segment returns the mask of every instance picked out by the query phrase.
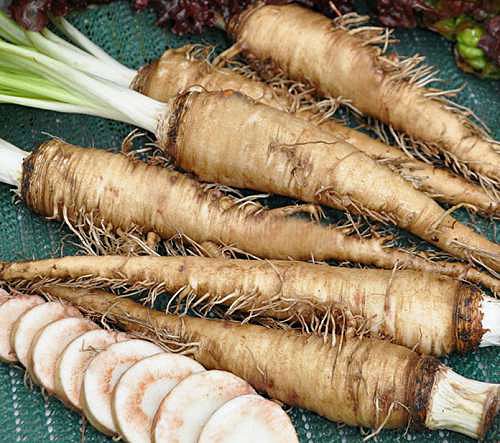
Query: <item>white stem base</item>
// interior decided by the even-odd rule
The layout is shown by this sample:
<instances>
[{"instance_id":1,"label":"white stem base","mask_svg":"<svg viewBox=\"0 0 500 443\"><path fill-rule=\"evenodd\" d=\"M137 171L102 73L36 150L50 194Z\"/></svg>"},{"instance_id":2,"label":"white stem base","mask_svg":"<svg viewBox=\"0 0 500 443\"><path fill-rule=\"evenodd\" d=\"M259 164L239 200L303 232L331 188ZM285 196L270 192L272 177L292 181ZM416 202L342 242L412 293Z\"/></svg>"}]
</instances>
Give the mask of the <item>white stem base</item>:
<instances>
[{"instance_id":1,"label":"white stem base","mask_svg":"<svg viewBox=\"0 0 500 443\"><path fill-rule=\"evenodd\" d=\"M51 19L57 27L76 44L95 57L111 66L114 66L121 74L124 81L123 86L129 86L137 74L137 70L130 69L120 63L114 59L98 46L95 44L74 26L62 17L55 17Z\"/></svg>"},{"instance_id":2,"label":"white stem base","mask_svg":"<svg viewBox=\"0 0 500 443\"><path fill-rule=\"evenodd\" d=\"M22 176L22 170L23 160L30 154L22 150L4 140L0 139L0 182L18 187Z\"/></svg>"},{"instance_id":3,"label":"white stem base","mask_svg":"<svg viewBox=\"0 0 500 443\"><path fill-rule=\"evenodd\" d=\"M500 385L480 382L468 379L459 375L449 368L441 367L436 375L436 380L432 390L430 403L428 407L425 425L430 429L446 429L461 433L476 439L484 436L487 416L498 403Z\"/></svg>"},{"instance_id":4,"label":"white stem base","mask_svg":"<svg viewBox=\"0 0 500 443\"><path fill-rule=\"evenodd\" d=\"M481 310L483 314L482 326L486 331L481 339L479 347L496 346L500 346L500 299L496 299L492 297L485 296L481 304Z\"/></svg>"}]
</instances>

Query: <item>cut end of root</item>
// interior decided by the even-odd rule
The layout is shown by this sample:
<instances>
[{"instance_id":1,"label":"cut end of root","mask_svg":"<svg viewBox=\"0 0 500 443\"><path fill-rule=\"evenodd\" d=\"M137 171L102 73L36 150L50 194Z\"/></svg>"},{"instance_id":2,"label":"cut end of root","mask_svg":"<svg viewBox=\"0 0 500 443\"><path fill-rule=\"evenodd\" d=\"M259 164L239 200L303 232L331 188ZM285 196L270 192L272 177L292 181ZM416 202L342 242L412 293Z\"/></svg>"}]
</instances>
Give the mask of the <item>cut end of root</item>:
<instances>
[{"instance_id":1,"label":"cut end of root","mask_svg":"<svg viewBox=\"0 0 500 443\"><path fill-rule=\"evenodd\" d=\"M0 156L1 160L0 173L0 182L15 186L19 186L22 173L22 165L25 157L29 154L4 140L0 139Z\"/></svg>"},{"instance_id":2,"label":"cut end of root","mask_svg":"<svg viewBox=\"0 0 500 443\"><path fill-rule=\"evenodd\" d=\"M471 380L461 376L450 369L443 366L438 372L434 386L425 424L430 429L446 429L461 433L476 439L483 438L496 415L498 411L499 403L500 386L498 385Z\"/></svg>"},{"instance_id":3,"label":"cut end of root","mask_svg":"<svg viewBox=\"0 0 500 443\"><path fill-rule=\"evenodd\" d=\"M500 300L491 297L485 296L481 304L481 311L483 315L482 322L482 326L485 331L481 339L480 347L495 346L500 346Z\"/></svg>"}]
</instances>

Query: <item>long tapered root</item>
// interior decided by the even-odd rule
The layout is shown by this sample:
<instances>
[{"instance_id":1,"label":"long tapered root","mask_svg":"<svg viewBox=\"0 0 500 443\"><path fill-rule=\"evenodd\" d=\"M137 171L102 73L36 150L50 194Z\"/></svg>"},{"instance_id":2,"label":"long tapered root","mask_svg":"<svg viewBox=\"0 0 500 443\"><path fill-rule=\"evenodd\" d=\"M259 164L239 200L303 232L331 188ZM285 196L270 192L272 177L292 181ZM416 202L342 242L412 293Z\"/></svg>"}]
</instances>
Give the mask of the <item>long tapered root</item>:
<instances>
[{"instance_id":1,"label":"long tapered root","mask_svg":"<svg viewBox=\"0 0 500 443\"><path fill-rule=\"evenodd\" d=\"M416 189L385 166L377 162L352 145L307 121L261 104L257 104L240 94L228 92L205 92L189 91L171 102L172 113L169 119L161 122L158 131L159 143L182 169L193 172L203 181L286 196L367 216L380 222L396 224L453 255L492 270L493 274L500 271L500 247L453 218L451 209L446 211L433 200ZM211 131L214 114L220 119L222 131ZM235 149L235 139L244 140L240 149ZM203 135L203 146L198 142Z\"/></svg>"},{"instance_id":2,"label":"long tapered root","mask_svg":"<svg viewBox=\"0 0 500 443\"><path fill-rule=\"evenodd\" d=\"M255 257L284 259L315 260L335 259L341 262L349 261L389 269L400 267L441 273L499 290L500 285L498 280L463 263L434 262L425 258L388 247L384 238L364 239L346 235L341 229L274 213L261 205L241 203L218 190L205 187L187 176L172 170L146 164L123 155L72 146L53 139L34 151L24 162L21 189L22 198L33 211L53 219L62 219L74 224L80 220L83 211L93 217L93 225L125 233L137 228L144 234L155 232L160 238L168 240L181 235L200 245L206 241L227 246Z\"/></svg>"},{"instance_id":3,"label":"long tapered root","mask_svg":"<svg viewBox=\"0 0 500 443\"><path fill-rule=\"evenodd\" d=\"M166 101L196 85L201 86L208 91L236 90L259 102L283 111L292 112L319 125L324 129L342 138L378 161L390 167L417 188L436 199L453 205L465 203L478 212L494 216L500 214L500 198L498 193L484 190L479 186L463 178L448 171L410 157L399 149L377 141L365 134L332 120L331 117L338 106L338 102L320 101L311 96L311 89L299 83L284 80L280 77L272 78L265 83L259 80L255 72L247 65L233 62L225 67L216 66L209 58L213 51L208 47L189 45L180 48L167 50L160 59L140 70L133 86L136 90L157 100Z\"/></svg>"},{"instance_id":4,"label":"long tapered root","mask_svg":"<svg viewBox=\"0 0 500 443\"><path fill-rule=\"evenodd\" d=\"M173 316L146 308L130 300L97 291L91 292L58 287L46 288L53 296L70 301L88 313L115 322L132 333L141 334L159 342L162 333L179 337L180 342L198 343L193 349L193 357L206 368L225 370L243 378L255 388L284 403L309 409L332 420L358 426L395 428L407 426L410 420L416 426L424 426L433 416L433 402L437 401L435 391L439 388L440 374L448 370L437 360L430 357L423 357L405 348L389 343L368 339L345 339L332 346L323 342L320 338L250 325L243 325L232 322ZM477 438L483 437L498 403L498 385L483 384L480 396L472 386L464 383L459 398L449 399L447 411L448 422L439 427L455 426L453 420L463 409L462 397L474 396L475 409L467 414L477 426L470 427Z\"/></svg>"},{"instance_id":5,"label":"long tapered root","mask_svg":"<svg viewBox=\"0 0 500 443\"><path fill-rule=\"evenodd\" d=\"M286 261L265 261L214 259L197 257L163 257L77 256L29 262L3 263L0 267L0 279L23 290L35 291L49 283L77 287L120 289L130 292L146 290L142 297L154 303L164 292L171 296L165 308L170 312L182 313L191 308L205 315L215 308L226 306L226 315L240 314L249 319L266 319L270 317L293 326L302 326L307 330L326 335L336 330L348 334L369 333L391 339L397 343L427 354L442 355L457 350L462 352L492 343L499 319L498 312L491 308L492 300L468 286L436 274L397 270L392 271L342 268Z\"/></svg>"},{"instance_id":6,"label":"long tapered root","mask_svg":"<svg viewBox=\"0 0 500 443\"><path fill-rule=\"evenodd\" d=\"M229 28L235 39L240 50L246 54L250 60L272 61L275 69L279 69L292 79L308 82L324 95L347 97L358 110L367 115L371 115L418 140L437 148L460 162L460 168L470 171L474 177L482 176L496 187L500 181L498 144L488 139L454 108L441 100L443 92L425 88L432 79L432 72L419 66L416 59L398 60L382 56L380 46L387 47L389 36L369 27L361 27L349 17L332 22L328 18L297 5L263 5L259 3L231 21ZM261 38L268 33L274 35L273 39ZM294 29L302 29L301 33L289 32Z\"/></svg>"}]
</instances>

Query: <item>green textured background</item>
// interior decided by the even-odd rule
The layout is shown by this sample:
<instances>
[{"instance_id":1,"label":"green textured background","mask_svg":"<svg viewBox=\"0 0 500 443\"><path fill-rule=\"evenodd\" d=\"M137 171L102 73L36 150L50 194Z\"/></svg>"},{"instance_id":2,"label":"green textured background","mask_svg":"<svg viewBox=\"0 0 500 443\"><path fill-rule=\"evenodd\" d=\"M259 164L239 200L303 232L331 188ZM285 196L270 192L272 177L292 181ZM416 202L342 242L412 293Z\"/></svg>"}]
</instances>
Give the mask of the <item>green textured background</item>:
<instances>
[{"instance_id":1,"label":"green textured background","mask_svg":"<svg viewBox=\"0 0 500 443\"><path fill-rule=\"evenodd\" d=\"M214 31L195 38L190 37L180 38L154 26L154 16L150 13L133 14L126 3L114 3L71 16L71 21L117 59L131 67L136 68L157 57L168 47L177 47L192 41L210 43L225 47L229 43L221 32ZM45 399L37 388L30 390L23 384L23 370L0 364L0 442L40 442L44 441L79 442L81 437L80 429L82 421L78 415L65 408L54 398ZM29 151L49 135L59 136L70 142L86 146L118 147L131 128L125 125L99 119L24 109L0 104L0 136ZM439 66L447 87L466 86L458 99L460 103L470 107L492 128L494 137L500 140L500 82L483 81L463 74L455 67L448 43L436 35L424 30L397 32L401 42L397 51L403 55L418 52L427 56L429 63ZM21 203L15 204L14 196L10 188L0 184L0 260L40 258L58 255L61 239L67 232L60 224L46 221L30 213ZM290 414L303 442L361 442L364 434L361 430L335 424L306 411L293 409ZM452 356L443 360L460 373L483 381L500 382L498 349L483 349L466 356ZM450 432L427 432L419 433L386 431L375 437L373 441L468 442L468 438ZM461 220L473 223L494 241L494 227L483 220L470 221L465 214L460 213ZM92 442L112 441L90 428L85 431L85 441ZM499 418L488 436L488 441L499 441Z\"/></svg>"}]
</instances>

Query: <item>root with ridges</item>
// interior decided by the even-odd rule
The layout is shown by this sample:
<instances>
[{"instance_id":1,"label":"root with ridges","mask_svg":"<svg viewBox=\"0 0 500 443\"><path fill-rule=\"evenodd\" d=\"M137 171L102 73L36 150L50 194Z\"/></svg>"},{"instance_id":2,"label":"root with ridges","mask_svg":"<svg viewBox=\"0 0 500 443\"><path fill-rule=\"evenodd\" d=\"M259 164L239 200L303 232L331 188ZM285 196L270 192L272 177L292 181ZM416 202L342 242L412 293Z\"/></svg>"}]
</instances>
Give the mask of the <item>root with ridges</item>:
<instances>
[{"instance_id":1,"label":"root with ridges","mask_svg":"<svg viewBox=\"0 0 500 443\"><path fill-rule=\"evenodd\" d=\"M49 288L52 295L64 299L97 316L104 316L129 332L137 332L159 343L158 330L179 338L180 342L195 343L192 357L208 369L220 369L229 371L243 378L255 388L284 403L308 409L334 421L377 429L383 424L388 428L406 427L413 420L418 427L427 426L431 429L456 429L475 438L483 438L491 423L491 417L497 405L498 386L464 379L461 388L450 396L443 391L435 395L433 386L446 384L446 374L453 372L431 357L424 357L399 346L370 339L344 339L332 346L313 336L308 337L289 331L281 331L223 321L199 319L188 317L180 318L145 308L129 300L120 299L103 292L72 291L62 288ZM435 399L439 402L444 398L447 405L445 418L432 403ZM460 414L467 410L465 423ZM473 412L467 408L473 404ZM359 393L353 398L352 391Z\"/></svg>"},{"instance_id":2,"label":"root with ridges","mask_svg":"<svg viewBox=\"0 0 500 443\"><path fill-rule=\"evenodd\" d=\"M139 228L134 227L128 232L124 232L109 225L98 227L94 225L94 216L80 213L80 222L74 224L66 218L65 223L76 236L80 242L68 241L70 245L75 246L88 255L116 255L137 256L144 255L159 256L159 246L170 256L186 256L244 258L259 260L260 258L236 247L219 243L207 242L199 244L182 233L177 234L169 239L156 243L153 249L148 242L148 234L144 235ZM442 263L448 270L441 270L445 275L449 275L462 281L482 285L500 294L500 281L493 270L489 270L493 277L458 262L444 263L455 258L441 251L437 253L432 250L426 252L408 248L403 249L405 254L414 255L416 259L424 259L428 261L427 270L431 272L436 272L433 263ZM346 236L356 235L360 239L380 238L384 240L384 248L391 249L396 247L395 239L391 237L392 233L386 233L382 230L374 228L370 221L364 218L364 226L349 216L347 222L341 222L335 226ZM305 212L315 218L324 216L315 205L306 205ZM481 259L481 254L473 250L469 255L470 262L485 266ZM303 206L291 206L291 212L304 212ZM347 262L344 265L363 267L359 264ZM314 263L318 262L312 254L309 261ZM262 209L256 206L255 210L257 215ZM289 216L289 210L285 209L285 216ZM281 212L283 208L277 208L273 210ZM468 250L463 244L458 245ZM155 233L148 233L156 237Z\"/></svg>"},{"instance_id":3,"label":"root with ridges","mask_svg":"<svg viewBox=\"0 0 500 443\"><path fill-rule=\"evenodd\" d=\"M262 68L262 60L273 60L275 65L284 67L290 77L300 80L306 78L318 87L326 95L346 95L352 98L354 105L366 114L371 114L398 127L433 146L439 144L439 149L456 152L465 169L487 177L497 186L500 177L494 166L499 160L495 155L494 143L489 142L480 128L475 127L469 118L473 114L459 106L452 103L453 113L444 108L450 103L443 103L447 94L436 89L422 90L436 78L432 69L422 66L420 56L401 60L393 55L386 55L390 43L390 32L384 29L367 26L363 18L350 15L338 18L332 23L325 17L296 5L257 5L248 8L242 15L233 18L228 27L238 46L251 62L255 62L258 70ZM309 38L316 60L312 65L316 68L307 70L307 62L301 59L307 53L295 50ZM316 67L323 62L318 58L330 59L332 51L346 63L335 70L327 62L329 74ZM262 40L260 34L267 31L270 25L280 44L271 44ZM301 38L288 32L288 38L283 37L289 27L303 27ZM421 121L429 112L424 112L424 106L436 117L432 120ZM443 121L449 129L445 134L441 134L438 125ZM394 108L381 107L382 102L394 101ZM413 107L404 107L404 103L412 98ZM371 92L363 95L363 83ZM461 113L460 119L453 116L457 112ZM360 72L366 73L367 77L358 76ZM424 104L419 108L419 96ZM376 75L381 70L383 75ZM473 144L469 138L476 140Z\"/></svg>"},{"instance_id":4,"label":"root with ridges","mask_svg":"<svg viewBox=\"0 0 500 443\"><path fill-rule=\"evenodd\" d=\"M460 277L495 287L495 280L460 263L435 263L399 250L389 248L387 239L381 238L360 239L353 235L347 236L344 230L292 217L286 217L263 207L256 202L238 201L214 189L208 190L187 176L171 170L146 164L123 155L68 145L53 140L42 146L27 158L23 178L23 200L35 211L50 218L64 219L72 223L81 219L82 212L75 208L86 207L85 212L92 215L91 225L106 227L106 233L112 231L125 232L136 227L147 235L151 232L166 240L179 238L188 239L196 246L208 241L231 248L236 253L243 252L250 256L263 258L302 259L349 261L391 269L398 263L410 268L432 271ZM82 183L77 192L72 192L74 180ZM140 206L128 203L141 195ZM126 182L121 179L121 170L124 174L131 171ZM102 180L99 187L93 186L96 180ZM299 126L307 123L295 119ZM297 242L290 242L290 238L298 238ZM151 188L152 181L158 185ZM408 185L409 192L415 192Z\"/></svg>"},{"instance_id":5,"label":"root with ridges","mask_svg":"<svg viewBox=\"0 0 500 443\"><path fill-rule=\"evenodd\" d=\"M218 295L207 293L199 294L191 287L185 285L170 296L163 309L168 314L184 316L191 312L201 317L226 319L228 320L237 319L243 324L248 322L265 326L278 327L282 329L298 328L306 333L320 335L326 340L331 340L335 343L336 335L359 336L369 335L373 337L384 338L384 335L370 330L367 319L359 315L354 315L344 306L340 304L327 305L305 300L301 301L285 299L278 294L262 303L263 296L257 292L251 293L240 293L236 292ZM165 295L165 283L158 283L154 281L145 281L131 282L126 276L114 278L96 277L88 275L73 279L61 278L39 278L32 280L9 281L9 287L15 289L34 294L42 292L48 287L56 287L75 289L105 289L124 297L139 296L142 303L152 307L156 305L160 297Z\"/></svg>"},{"instance_id":6,"label":"root with ridges","mask_svg":"<svg viewBox=\"0 0 500 443\"><path fill-rule=\"evenodd\" d=\"M162 304L169 313L184 315L191 310L202 316L220 314L225 318L237 316L243 323L251 321L267 324L270 318L287 327L297 327L326 336L334 331L349 335L371 334L377 337L392 337L399 343L409 347L418 346L422 352L440 354L476 347L482 335L475 323L480 320L474 310L482 296L471 288L455 281L434 275L396 269L390 271L337 268L326 265L313 265L300 262L211 259L198 257L86 257L78 256L30 262L5 263L0 266L0 278L12 286L32 293L50 284L69 288L108 289L126 295L138 295L144 303L154 305L162 294L169 294ZM455 312L459 308L466 311L468 324L455 323ZM462 335L474 338L462 345L459 339ZM424 313L432 310L434 318L430 322ZM465 335L460 332L464 327L468 331ZM476 331L471 335L468 327Z\"/></svg>"},{"instance_id":7,"label":"root with ridges","mask_svg":"<svg viewBox=\"0 0 500 443\"><path fill-rule=\"evenodd\" d=\"M384 56L386 45L379 55L379 60L387 73L395 72L391 77L391 81L405 81L419 88L426 88L430 84L441 81L437 76L438 69L425 65L425 57L418 55L405 58L398 57L394 55ZM455 172L479 183L487 193L495 193L496 202L500 201L499 196L499 182L478 172L465 161L460 159L448 150L436 144L427 144L419 141L413 143L413 149L418 151L430 161L443 159L446 166L450 166ZM492 144L498 145L498 143L490 138L488 127L469 109L454 102L449 99L455 97L464 87L454 89L442 90L435 88L429 89L423 96L442 103L445 109L459 115L463 124L479 137ZM407 137L403 132L399 137ZM474 121L469 118L473 117Z\"/></svg>"},{"instance_id":8,"label":"root with ridges","mask_svg":"<svg viewBox=\"0 0 500 443\"><path fill-rule=\"evenodd\" d=\"M175 128L166 133L161 143L172 156L179 167L194 174L205 182L221 182L229 186L254 189L262 192L279 194L311 203L320 203L340 209L366 214L380 221L390 221L409 231L457 257L466 258L463 250L450 241L456 238L478 250L489 251L492 256L482 255L482 259L491 269L500 270L500 262L491 257L500 253L498 247L471 229L447 216L446 222L439 225L439 232L431 233L430 226L447 213L431 199L416 190L410 185L381 165L377 167L375 161L353 146L297 117L289 117L285 123L285 114L263 104L256 105L241 95L217 92L200 94L189 92L177 100L175 104L179 117L174 120ZM202 149L197 142L197 134L210 132L207 118L202 116L217 115L223 120L227 117L232 117L234 126L239 128L238 132L246 141L241 151L234 150L233 137L212 132ZM335 191L340 198L334 199L332 194L318 192L326 189ZM242 152L249 156L250 161L242 162ZM256 125L257 121L266 121L267 125ZM250 113L255 117L251 121L247 117ZM369 186L372 181L381 186Z\"/></svg>"},{"instance_id":9,"label":"root with ridges","mask_svg":"<svg viewBox=\"0 0 500 443\"><path fill-rule=\"evenodd\" d=\"M194 84L201 85L207 91L230 89L237 90L251 97L255 100L283 111L292 111L304 118L311 121L357 147L374 159L401 160L406 167L403 172L400 168L401 175L414 184L420 179L419 189L434 197L438 195L451 204L465 202L473 205L481 211L488 213L497 211L498 204L490 199L479 187L444 170L435 170L430 166L417 162L409 165L406 156L395 148L383 145L356 131L352 130L341 124L333 122L330 118L339 105L339 100L328 99L318 102L314 96L314 91L302 84L288 81L282 75L268 79L273 88L255 81L257 75L247 66L237 62L229 62L226 68L215 67L211 60L206 60L206 54L212 51L193 50L190 46L179 49L167 51L160 60L146 68L146 72L138 75L144 77L139 90L145 94L162 101ZM201 59L197 60L193 52L201 53ZM408 179L416 175L415 180Z\"/></svg>"},{"instance_id":10,"label":"root with ridges","mask_svg":"<svg viewBox=\"0 0 500 443\"><path fill-rule=\"evenodd\" d=\"M240 87L243 92L253 94L254 99L275 107L279 109L288 111L292 110L317 123L323 122L324 127L355 146L374 158L396 162L402 166L398 170L405 179L413 183L419 189L434 197L439 196L444 200L454 204L464 201L474 205L480 211L487 213L493 213L498 210L498 202L482 192L480 188L446 171L436 171L431 167L418 162L411 163L407 157L393 148L379 144L363 134L334 123L329 118L338 106L338 102L328 100L326 104L321 103L319 108L312 112L316 103L309 91L299 90L304 87L297 84L289 89L297 91L297 95L293 98L286 89L280 91L263 89L259 83L252 83L253 86ZM229 76L233 73L226 69L223 74L217 71L197 72L198 77L210 91L224 86L224 81L228 87L238 87L238 76ZM166 53L162 59L173 69L183 62L176 59L185 60L184 51L180 55L176 53ZM174 82L184 83L190 79L176 78L181 74L175 74ZM154 86L158 87L165 79L158 77ZM155 97L155 89L143 91ZM201 69L198 65L189 66L189 70ZM435 187L441 191L436 192ZM436 178L432 177L437 174Z\"/></svg>"}]
</instances>

